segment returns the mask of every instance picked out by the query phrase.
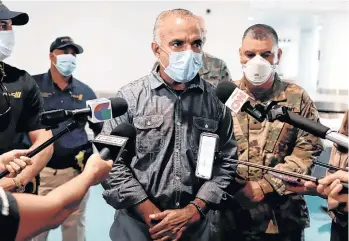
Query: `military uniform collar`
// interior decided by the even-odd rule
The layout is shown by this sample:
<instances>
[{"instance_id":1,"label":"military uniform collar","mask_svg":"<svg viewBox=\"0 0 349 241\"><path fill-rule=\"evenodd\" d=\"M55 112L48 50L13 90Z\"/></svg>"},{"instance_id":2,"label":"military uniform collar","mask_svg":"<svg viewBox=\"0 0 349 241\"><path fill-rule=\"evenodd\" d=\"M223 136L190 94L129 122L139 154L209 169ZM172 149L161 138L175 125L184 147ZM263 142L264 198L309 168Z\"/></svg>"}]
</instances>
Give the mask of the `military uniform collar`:
<instances>
[{"instance_id":1,"label":"military uniform collar","mask_svg":"<svg viewBox=\"0 0 349 241\"><path fill-rule=\"evenodd\" d=\"M201 76L206 74L210 72L210 70L207 65L207 56L205 52L203 52L202 56L202 60L203 64L201 70L200 68L199 75Z\"/></svg>"},{"instance_id":2,"label":"military uniform collar","mask_svg":"<svg viewBox=\"0 0 349 241\"><path fill-rule=\"evenodd\" d=\"M270 90L270 94L269 98L265 98L265 101L273 100L278 101L283 101L287 100L287 97L285 91L285 86L283 82L281 80L277 73L276 72L274 79L274 84L273 82L272 90ZM253 94L249 91L244 83L244 78L240 79L242 80L237 81L237 83L238 87L252 97L253 97ZM261 101L256 101L259 102Z\"/></svg>"}]
</instances>

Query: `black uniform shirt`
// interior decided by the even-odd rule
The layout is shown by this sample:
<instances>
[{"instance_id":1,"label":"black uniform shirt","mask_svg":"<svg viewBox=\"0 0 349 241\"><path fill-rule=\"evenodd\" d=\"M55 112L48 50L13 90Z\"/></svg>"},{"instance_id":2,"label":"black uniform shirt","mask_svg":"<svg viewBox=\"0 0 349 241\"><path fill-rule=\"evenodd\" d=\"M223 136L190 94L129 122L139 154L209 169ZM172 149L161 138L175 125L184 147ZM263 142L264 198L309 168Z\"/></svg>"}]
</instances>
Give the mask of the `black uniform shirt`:
<instances>
[{"instance_id":1,"label":"black uniform shirt","mask_svg":"<svg viewBox=\"0 0 349 241\"><path fill-rule=\"evenodd\" d=\"M11 106L10 119L10 124L4 132L0 132L0 155L15 148L16 141L15 140L16 134L24 132L26 133L43 128L40 122L39 115L43 110L43 99L39 89L35 81L26 71L18 69L4 63L4 69L5 75L3 79L3 84L7 89Z\"/></svg>"}]
</instances>

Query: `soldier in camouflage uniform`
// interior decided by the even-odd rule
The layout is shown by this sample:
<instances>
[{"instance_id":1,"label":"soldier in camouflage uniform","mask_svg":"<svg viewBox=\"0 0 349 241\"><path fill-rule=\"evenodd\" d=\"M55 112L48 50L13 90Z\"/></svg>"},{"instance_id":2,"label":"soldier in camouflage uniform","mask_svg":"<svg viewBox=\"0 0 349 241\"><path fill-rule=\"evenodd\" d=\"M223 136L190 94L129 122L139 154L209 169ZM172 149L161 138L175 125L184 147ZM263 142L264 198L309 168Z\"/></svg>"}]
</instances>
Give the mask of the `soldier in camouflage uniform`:
<instances>
[{"instance_id":1,"label":"soldier in camouflage uniform","mask_svg":"<svg viewBox=\"0 0 349 241\"><path fill-rule=\"evenodd\" d=\"M231 76L227 66L225 62L224 61L209 54L205 52L203 52L203 65L199 72L200 77L212 84L213 86L217 86L217 84L221 81L231 81ZM197 16L198 21L203 35L203 45L206 41L206 36L207 30L205 26L205 22L203 18L199 16ZM154 65L152 70L156 70L159 64L157 61Z\"/></svg>"},{"instance_id":2,"label":"soldier in camouflage uniform","mask_svg":"<svg viewBox=\"0 0 349 241\"><path fill-rule=\"evenodd\" d=\"M239 241L249 240L258 241L297 241L304 240L304 228L309 227L309 213L303 196L287 190L283 181L266 173L260 169L239 165L236 171L246 185L229 202L224 223L230 224L224 227L226 240ZM256 163L302 174L310 174L313 161L320 155L323 149L321 141L312 135L290 125L277 121L272 123L265 121L260 123L245 113L233 115L234 132L238 145L239 160ZM257 103L264 103L271 100L284 101L278 104L289 107L292 111L314 121L319 121L318 112L305 90L295 84L281 81L274 68L279 62L282 52L278 47L278 38L274 29L269 26L259 24L250 27L245 31L240 52L241 62L243 66L244 76L242 80L235 82L239 87L255 99Z\"/></svg>"}]
</instances>

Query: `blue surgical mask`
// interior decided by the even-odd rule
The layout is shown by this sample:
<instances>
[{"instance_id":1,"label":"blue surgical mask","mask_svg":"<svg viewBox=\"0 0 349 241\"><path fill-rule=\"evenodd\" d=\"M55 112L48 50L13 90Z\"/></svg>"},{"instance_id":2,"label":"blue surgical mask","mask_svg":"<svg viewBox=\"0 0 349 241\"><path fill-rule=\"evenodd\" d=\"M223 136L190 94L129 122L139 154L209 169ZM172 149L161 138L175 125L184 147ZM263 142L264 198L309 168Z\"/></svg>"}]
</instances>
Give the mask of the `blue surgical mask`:
<instances>
[{"instance_id":1,"label":"blue surgical mask","mask_svg":"<svg viewBox=\"0 0 349 241\"><path fill-rule=\"evenodd\" d=\"M197 53L190 50L179 52L172 52L168 53L169 57L169 63L167 67L166 67L164 71L170 78L179 83L186 83L192 80L197 75L199 71L202 66L202 53ZM163 50L166 52L168 51Z\"/></svg>"},{"instance_id":2,"label":"blue surgical mask","mask_svg":"<svg viewBox=\"0 0 349 241\"><path fill-rule=\"evenodd\" d=\"M76 58L74 55L70 54L62 54L60 55L55 55L57 60L55 66L58 71L64 76L66 77L71 75L75 69L76 67Z\"/></svg>"}]
</instances>

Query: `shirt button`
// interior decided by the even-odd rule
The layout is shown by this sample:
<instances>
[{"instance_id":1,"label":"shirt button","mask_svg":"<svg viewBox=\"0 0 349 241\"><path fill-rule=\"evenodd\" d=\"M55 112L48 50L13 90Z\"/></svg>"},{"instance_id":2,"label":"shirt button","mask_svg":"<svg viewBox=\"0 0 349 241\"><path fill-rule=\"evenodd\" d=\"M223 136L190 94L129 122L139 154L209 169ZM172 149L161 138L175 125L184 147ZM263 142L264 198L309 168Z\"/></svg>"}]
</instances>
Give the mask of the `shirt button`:
<instances>
[{"instance_id":1,"label":"shirt button","mask_svg":"<svg viewBox=\"0 0 349 241\"><path fill-rule=\"evenodd\" d=\"M63 100L61 100L61 103L63 103Z\"/></svg>"},{"instance_id":2,"label":"shirt button","mask_svg":"<svg viewBox=\"0 0 349 241\"><path fill-rule=\"evenodd\" d=\"M179 95L178 99L181 100L181 97Z\"/></svg>"},{"instance_id":3,"label":"shirt button","mask_svg":"<svg viewBox=\"0 0 349 241\"><path fill-rule=\"evenodd\" d=\"M176 202L176 207L179 207L180 203L179 205L179 202Z\"/></svg>"},{"instance_id":4,"label":"shirt button","mask_svg":"<svg viewBox=\"0 0 349 241\"><path fill-rule=\"evenodd\" d=\"M208 128L208 126L209 125L205 124L205 128Z\"/></svg>"},{"instance_id":5,"label":"shirt button","mask_svg":"<svg viewBox=\"0 0 349 241\"><path fill-rule=\"evenodd\" d=\"M150 121L148 121L147 124L149 127L151 125Z\"/></svg>"},{"instance_id":6,"label":"shirt button","mask_svg":"<svg viewBox=\"0 0 349 241\"><path fill-rule=\"evenodd\" d=\"M178 125L179 127L181 124L179 121L175 123Z\"/></svg>"}]
</instances>

